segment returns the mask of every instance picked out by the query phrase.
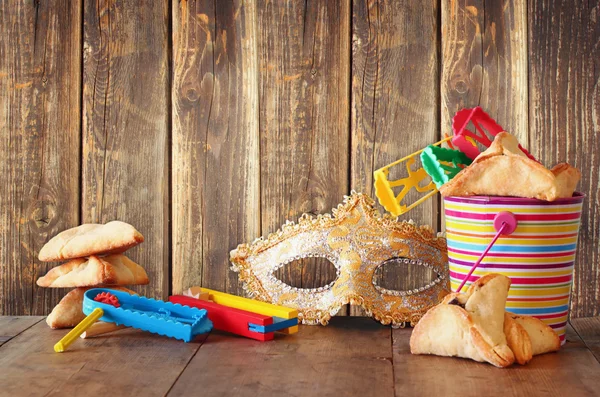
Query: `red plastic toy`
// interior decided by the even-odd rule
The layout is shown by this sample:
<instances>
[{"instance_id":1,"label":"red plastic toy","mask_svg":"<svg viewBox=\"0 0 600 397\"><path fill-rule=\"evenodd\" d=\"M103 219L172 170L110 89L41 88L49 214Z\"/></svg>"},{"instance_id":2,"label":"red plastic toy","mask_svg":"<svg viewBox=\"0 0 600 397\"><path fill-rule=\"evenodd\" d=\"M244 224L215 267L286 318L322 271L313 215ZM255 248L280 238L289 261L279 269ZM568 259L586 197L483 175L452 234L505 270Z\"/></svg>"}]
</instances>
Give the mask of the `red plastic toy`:
<instances>
[{"instance_id":1,"label":"red plastic toy","mask_svg":"<svg viewBox=\"0 0 600 397\"><path fill-rule=\"evenodd\" d=\"M467 137L481 144L486 148L490 146L494 137L499 133L505 131L499 124L484 111L480 106L471 109L467 108L458 111L453 118L452 128L454 135L452 139L452 144L472 159L474 159L481 153L477 147L467 140ZM525 149L520 144L519 147L531 160L538 161ZM469 123L472 123L474 130L468 129Z\"/></svg>"},{"instance_id":2,"label":"red plastic toy","mask_svg":"<svg viewBox=\"0 0 600 397\"><path fill-rule=\"evenodd\" d=\"M181 295L176 295L169 298L169 302L207 310L208 318L212 321L214 329L228 332L260 341L269 341L274 339L274 332L269 332L265 333L255 332L250 329L250 324L253 324L266 327L273 324L273 317L258 314L217 304L212 302Z\"/></svg>"},{"instance_id":3,"label":"red plastic toy","mask_svg":"<svg viewBox=\"0 0 600 397\"><path fill-rule=\"evenodd\" d=\"M100 293L94 297L94 301L112 305L113 306L118 308L120 305L118 298L114 295L110 293L106 292L101 292L103 293Z\"/></svg>"}]
</instances>

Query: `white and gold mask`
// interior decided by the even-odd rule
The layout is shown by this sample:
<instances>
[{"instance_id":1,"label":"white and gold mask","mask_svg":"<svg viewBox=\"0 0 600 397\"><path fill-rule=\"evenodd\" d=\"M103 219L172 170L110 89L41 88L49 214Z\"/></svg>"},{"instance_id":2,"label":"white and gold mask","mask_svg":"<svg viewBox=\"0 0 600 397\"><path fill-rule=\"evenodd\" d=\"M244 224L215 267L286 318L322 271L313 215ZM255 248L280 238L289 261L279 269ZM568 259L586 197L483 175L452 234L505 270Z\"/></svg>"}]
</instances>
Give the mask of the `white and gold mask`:
<instances>
[{"instance_id":1,"label":"white and gold mask","mask_svg":"<svg viewBox=\"0 0 600 397\"><path fill-rule=\"evenodd\" d=\"M446 240L436 236L429 226L419 227L409 222L400 222L389 217L381 217L378 211L373 208L374 201L362 194L354 193L329 214L313 218L304 213L297 224L288 222L277 232L248 244L242 244L230 253L234 271L239 272L246 291L251 297L276 304L297 309L304 324L327 324L332 315L336 314L343 305L349 303L360 305L371 315L381 323L399 326L409 322L413 326L429 308L437 304L449 291ZM299 258L322 257L330 261L337 269L337 278L327 286L308 289L289 286L276 278L275 271ZM420 288L406 291L391 291L378 286L374 279L375 271L386 261L397 258L401 263L421 265L429 268L437 275L432 281Z\"/></svg>"}]
</instances>

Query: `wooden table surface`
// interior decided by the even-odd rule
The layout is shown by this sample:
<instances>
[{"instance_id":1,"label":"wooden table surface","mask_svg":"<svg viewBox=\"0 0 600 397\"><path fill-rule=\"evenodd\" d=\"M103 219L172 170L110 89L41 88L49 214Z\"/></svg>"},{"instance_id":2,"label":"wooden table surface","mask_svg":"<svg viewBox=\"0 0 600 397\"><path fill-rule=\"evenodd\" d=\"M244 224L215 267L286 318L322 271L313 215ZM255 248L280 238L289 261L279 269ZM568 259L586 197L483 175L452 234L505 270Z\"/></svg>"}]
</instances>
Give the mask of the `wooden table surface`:
<instances>
[{"instance_id":1,"label":"wooden table surface","mask_svg":"<svg viewBox=\"0 0 600 397\"><path fill-rule=\"evenodd\" d=\"M92 339L76 341L66 353L53 353L53 346L68 330L50 330L41 317L0 317L0 396L53 395L155 396L201 395L210 396L230 395L241 396L331 396L403 396L420 395L427 396L558 395L580 396L600 394L600 317L573 320L568 329L567 344L557 353L535 357L529 365L501 369L464 359L411 355L409 351L410 329L393 330L368 318L348 317L333 318L329 326L302 326L297 335L277 337L273 342L263 343L215 332L190 344L134 330L124 330Z\"/></svg>"}]
</instances>

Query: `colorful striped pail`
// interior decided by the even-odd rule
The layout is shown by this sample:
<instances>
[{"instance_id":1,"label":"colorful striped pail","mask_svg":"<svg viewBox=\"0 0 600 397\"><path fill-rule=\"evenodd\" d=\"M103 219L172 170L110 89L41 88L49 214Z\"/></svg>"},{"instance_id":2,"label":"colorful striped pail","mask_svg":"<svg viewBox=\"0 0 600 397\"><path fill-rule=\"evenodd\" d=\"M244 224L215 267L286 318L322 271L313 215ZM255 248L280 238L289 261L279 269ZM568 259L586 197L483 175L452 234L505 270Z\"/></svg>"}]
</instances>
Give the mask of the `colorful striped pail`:
<instances>
[{"instance_id":1,"label":"colorful striped pail","mask_svg":"<svg viewBox=\"0 0 600 397\"><path fill-rule=\"evenodd\" d=\"M502 211L509 211L516 215L518 223L515 232L507 236L501 236L466 283L465 287L484 275L490 273L500 273L510 277L512 281L506 306L507 311L538 317L551 326L558 334L564 344L573 275L573 268L576 251L582 205L585 195L576 192L573 197L549 202L533 199L485 196L461 197L445 197L444 202L451 287L454 292L496 233L493 224L494 215Z\"/></svg>"}]
</instances>

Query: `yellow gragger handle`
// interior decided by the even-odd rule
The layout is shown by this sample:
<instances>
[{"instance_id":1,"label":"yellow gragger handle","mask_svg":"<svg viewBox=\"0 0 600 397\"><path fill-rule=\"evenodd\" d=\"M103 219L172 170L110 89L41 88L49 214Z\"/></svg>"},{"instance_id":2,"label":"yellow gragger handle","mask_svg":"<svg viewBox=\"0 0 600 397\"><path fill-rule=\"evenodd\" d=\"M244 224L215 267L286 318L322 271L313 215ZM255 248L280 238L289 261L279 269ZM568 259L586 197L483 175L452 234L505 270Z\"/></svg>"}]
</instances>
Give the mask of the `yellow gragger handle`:
<instances>
[{"instance_id":1,"label":"yellow gragger handle","mask_svg":"<svg viewBox=\"0 0 600 397\"><path fill-rule=\"evenodd\" d=\"M373 172L374 180L375 193L380 203L388 212L394 216L398 216L407 212L437 193L438 191L433 181L425 186L420 186L420 183L430 177L422 167L415 170L412 169L416 157L426 149L422 149L402 158L379 169ZM397 180L389 181L389 169L404 162L408 176ZM415 190L420 193L427 193L408 206L403 203L404 198L411 190ZM451 136L432 144L438 146L451 140ZM401 191L396 195L393 188L401 187Z\"/></svg>"},{"instance_id":2,"label":"yellow gragger handle","mask_svg":"<svg viewBox=\"0 0 600 397\"><path fill-rule=\"evenodd\" d=\"M58 353L66 350L70 344L74 341L84 332L100 318L105 314L101 308L96 308L83 320L74 328L58 342L54 346L54 351Z\"/></svg>"}]
</instances>

